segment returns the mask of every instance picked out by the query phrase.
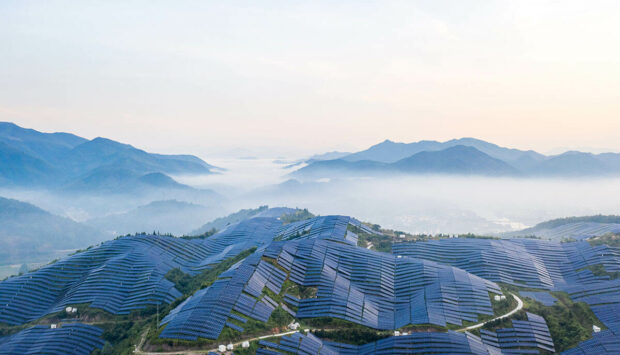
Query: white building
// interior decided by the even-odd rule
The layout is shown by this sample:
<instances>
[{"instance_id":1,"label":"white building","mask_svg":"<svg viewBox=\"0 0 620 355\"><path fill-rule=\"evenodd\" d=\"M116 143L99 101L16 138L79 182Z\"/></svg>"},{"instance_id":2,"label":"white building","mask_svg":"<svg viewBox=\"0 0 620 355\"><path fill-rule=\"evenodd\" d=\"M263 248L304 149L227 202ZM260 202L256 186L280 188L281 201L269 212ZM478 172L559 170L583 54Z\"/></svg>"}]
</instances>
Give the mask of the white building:
<instances>
[{"instance_id":1,"label":"white building","mask_svg":"<svg viewBox=\"0 0 620 355\"><path fill-rule=\"evenodd\" d=\"M242 343L242 348L249 348L250 346L250 345L249 341L245 341L243 342Z\"/></svg>"},{"instance_id":2,"label":"white building","mask_svg":"<svg viewBox=\"0 0 620 355\"><path fill-rule=\"evenodd\" d=\"M218 347L218 351L222 353L226 352L226 346L222 344L223 345L219 345Z\"/></svg>"}]
</instances>

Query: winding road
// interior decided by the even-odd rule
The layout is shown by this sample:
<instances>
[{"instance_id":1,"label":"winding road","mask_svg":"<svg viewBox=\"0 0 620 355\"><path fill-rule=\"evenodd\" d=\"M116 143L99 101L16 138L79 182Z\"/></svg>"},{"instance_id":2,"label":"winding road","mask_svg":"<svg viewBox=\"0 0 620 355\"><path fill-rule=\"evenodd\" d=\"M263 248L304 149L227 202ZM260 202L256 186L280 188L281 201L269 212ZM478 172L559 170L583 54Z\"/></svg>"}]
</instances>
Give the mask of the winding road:
<instances>
[{"instance_id":1,"label":"winding road","mask_svg":"<svg viewBox=\"0 0 620 355\"><path fill-rule=\"evenodd\" d=\"M505 314L486 321L456 330L458 332L468 331L471 330L479 328L483 326L488 323L492 322L496 320L506 318L511 316L522 309L524 304L523 303L523 302L519 297L514 294L510 294L517 302L517 307Z\"/></svg>"},{"instance_id":2,"label":"winding road","mask_svg":"<svg viewBox=\"0 0 620 355\"><path fill-rule=\"evenodd\" d=\"M217 349L201 350L189 350L174 352L146 352L141 350L143 344L149 329L143 333L140 343L135 347L134 354L151 355L168 355L185 354L189 353L194 354L205 354L211 352L217 352ZM522 309L524 305L522 300L514 294L510 294L517 302L517 306L509 312L481 323L476 324L456 330L458 332L463 332L479 328L489 323L499 319L503 319L511 316ZM271 334L244 340L233 344L235 348L239 347L244 341L254 341L272 337L280 337L292 334L298 331L289 331L276 334Z\"/></svg>"}]
</instances>

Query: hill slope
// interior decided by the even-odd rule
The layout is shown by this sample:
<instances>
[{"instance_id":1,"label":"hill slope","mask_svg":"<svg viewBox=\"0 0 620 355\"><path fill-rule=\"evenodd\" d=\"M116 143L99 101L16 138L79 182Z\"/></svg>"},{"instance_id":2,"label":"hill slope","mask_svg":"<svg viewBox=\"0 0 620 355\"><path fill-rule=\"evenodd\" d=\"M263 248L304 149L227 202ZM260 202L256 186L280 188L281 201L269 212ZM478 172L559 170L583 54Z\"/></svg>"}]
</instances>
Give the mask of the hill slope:
<instances>
[{"instance_id":1,"label":"hill slope","mask_svg":"<svg viewBox=\"0 0 620 355\"><path fill-rule=\"evenodd\" d=\"M323 161L313 163L292 173L293 176L318 178L339 176L389 174L397 173L412 174L455 174L478 175L518 175L519 171L503 161L494 158L472 147L459 145L438 151L424 151L392 163L385 163L367 160L355 161L348 161L343 159Z\"/></svg>"},{"instance_id":2,"label":"hill slope","mask_svg":"<svg viewBox=\"0 0 620 355\"><path fill-rule=\"evenodd\" d=\"M99 242L109 237L91 227L78 223L66 218L54 215L31 204L15 200L0 197L0 244L4 247L0 248L0 264L21 263L28 261L42 261L48 256L54 256L61 250L82 248Z\"/></svg>"},{"instance_id":3,"label":"hill slope","mask_svg":"<svg viewBox=\"0 0 620 355\"><path fill-rule=\"evenodd\" d=\"M214 167L194 156L186 155L165 155L149 153L129 145L102 138L96 138L90 141L68 133L44 133L29 129L22 128L14 124L3 122L0 126L0 157L3 163L0 169L0 184L9 185L56 187L71 184L100 169L125 170L142 175L150 173L175 174L209 174Z\"/></svg>"},{"instance_id":4,"label":"hill slope","mask_svg":"<svg viewBox=\"0 0 620 355\"><path fill-rule=\"evenodd\" d=\"M114 214L89 220L85 223L99 229L117 235L122 235L130 233L147 232L157 231L160 233L168 233L176 235L181 235L187 233L208 218L215 211L205 206L173 200L166 200L164 201L155 201L125 213Z\"/></svg>"}]
</instances>

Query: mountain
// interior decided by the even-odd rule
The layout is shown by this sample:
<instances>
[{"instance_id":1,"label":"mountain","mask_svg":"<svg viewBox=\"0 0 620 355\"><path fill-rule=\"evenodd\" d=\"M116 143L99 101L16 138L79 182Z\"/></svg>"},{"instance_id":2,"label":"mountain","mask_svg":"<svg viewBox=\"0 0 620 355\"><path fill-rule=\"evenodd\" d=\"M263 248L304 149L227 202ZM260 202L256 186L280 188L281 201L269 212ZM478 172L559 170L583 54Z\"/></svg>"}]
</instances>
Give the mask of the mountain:
<instances>
[{"instance_id":1,"label":"mountain","mask_svg":"<svg viewBox=\"0 0 620 355\"><path fill-rule=\"evenodd\" d=\"M533 167L530 172L534 175L559 176L607 175L620 172L620 164L615 165L615 159L619 154L608 153L602 157L594 154L571 151L559 155L550 157Z\"/></svg>"},{"instance_id":2,"label":"mountain","mask_svg":"<svg viewBox=\"0 0 620 355\"><path fill-rule=\"evenodd\" d=\"M61 157L75 147L88 141L86 139L67 133L44 133L31 129L26 129L9 122L0 122L0 141L11 147L35 158L54 163L58 162L58 158Z\"/></svg>"},{"instance_id":3,"label":"mountain","mask_svg":"<svg viewBox=\"0 0 620 355\"><path fill-rule=\"evenodd\" d=\"M46 162L8 145L4 142L0 142L0 160L3 164L0 164L0 184L7 185L36 185L46 183L57 173L56 169Z\"/></svg>"},{"instance_id":4,"label":"mountain","mask_svg":"<svg viewBox=\"0 0 620 355\"><path fill-rule=\"evenodd\" d=\"M0 319L3 324L0 353L75 353L119 354L134 352L189 352L216 348L241 347L244 340L256 339L244 353L277 354L330 354L457 353L461 354L558 353L579 346L573 353L618 353L613 346L619 343L618 299L620 261L617 248L580 242L543 241L529 238L508 240L470 237L432 238L422 236L393 243L394 237L348 216L330 215L294 221L274 217L282 211L261 207L258 213L273 215L243 219L212 235L195 238L140 234L118 237L19 276L0 281ZM473 325L480 328L480 336L465 331ZM127 323L127 314L139 316L139 321ZM385 244L386 251L377 251L377 243ZM302 331L288 331L302 323ZM597 333L592 326L606 329ZM257 216L256 209L245 213ZM507 320L498 325L497 318Z\"/></svg>"},{"instance_id":5,"label":"mountain","mask_svg":"<svg viewBox=\"0 0 620 355\"><path fill-rule=\"evenodd\" d=\"M538 238L554 240L573 239L581 240L592 237L604 235L610 233L620 233L620 216L610 215L597 215L593 216L570 217L555 219L539 223L533 227L513 232L504 233L503 236L512 238L534 236Z\"/></svg>"},{"instance_id":6,"label":"mountain","mask_svg":"<svg viewBox=\"0 0 620 355\"><path fill-rule=\"evenodd\" d=\"M122 235L130 233L147 232L157 231L160 233L168 233L176 235L181 235L187 233L201 224L214 213L214 209L201 205L174 200L165 200L163 201L155 201L124 213L119 213L89 220L84 223L99 229L110 233L114 235Z\"/></svg>"},{"instance_id":7,"label":"mountain","mask_svg":"<svg viewBox=\"0 0 620 355\"><path fill-rule=\"evenodd\" d=\"M620 173L620 154L612 153L595 154L579 152L569 152L553 156L546 156L531 150L523 150L501 147L495 144L472 138L460 138L444 142L430 141L422 141L410 143L399 143L388 140L375 145L363 151L351 154L337 159L320 161L307 161L308 165L294 172L292 176L319 177L328 177L335 174L375 174L396 171L408 173L438 173L492 175L508 175L517 177L532 176L570 177L589 176L606 176Z\"/></svg>"},{"instance_id":8,"label":"mountain","mask_svg":"<svg viewBox=\"0 0 620 355\"><path fill-rule=\"evenodd\" d=\"M227 226L241 222L249 219L263 217L277 218L286 215L293 214L300 210L286 207L278 207L270 208L266 205L253 209L243 209L224 217L220 217L203 225L189 234L194 235L200 235L213 229L220 231L226 228Z\"/></svg>"},{"instance_id":9,"label":"mountain","mask_svg":"<svg viewBox=\"0 0 620 355\"><path fill-rule=\"evenodd\" d=\"M74 173L79 174L103 165L113 165L144 172L160 172L172 174L202 174L209 173L212 166L197 158L185 155L181 156L167 156L156 154L151 154L127 144L120 143L107 139L98 137L77 146L66 155L67 165Z\"/></svg>"},{"instance_id":10,"label":"mountain","mask_svg":"<svg viewBox=\"0 0 620 355\"><path fill-rule=\"evenodd\" d=\"M0 126L0 157L3 163L0 169L0 184L7 185L38 186L55 188L79 183L90 175L101 175L101 171L122 170L142 175L150 173L173 174L209 174L216 168L192 155L166 155L149 153L129 145L100 137L90 140L66 133L44 133L20 127L12 123L2 122Z\"/></svg>"},{"instance_id":11,"label":"mountain","mask_svg":"<svg viewBox=\"0 0 620 355\"><path fill-rule=\"evenodd\" d=\"M472 147L459 145L439 151L424 151L392 163L385 163L367 160L355 161L349 161L341 159L316 162L294 172L292 176L317 178L343 175L369 175L398 173L413 174L456 174L479 175L518 175L519 171L503 161L494 158Z\"/></svg>"},{"instance_id":12,"label":"mountain","mask_svg":"<svg viewBox=\"0 0 620 355\"><path fill-rule=\"evenodd\" d=\"M35 261L45 261L46 258L50 259L58 255L60 251L86 247L101 241L109 237L91 227L75 222L70 219L54 215L31 204L12 199L0 198L0 243L2 247L0 251L0 264L21 263Z\"/></svg>"},{"instance_id":13,"label":"mountain","mask_svg":"<svg viewBox=\"0 0 620 355\"><path fill-rule=\"evenodd\" d=\"M63 187L65 191L80 192L96 192L115 193L138 192L141 190L156 189L167 189L192 190L192 187L177 182L173 179L166 175L158 172L143 174L130 169L119 168L114 166L105 166L94 169L84 176Z\"/></svg>"},{"instance_id":14,"label":"mountain","mask_svg":"<svg viewBox=\"0 0 620 355\"><path fill-rule=\"evenodd\" d=\"M460 145L472 147L494 158L510 162L517 161L526 157L537 161L544 159L544 155L531 151L525 151L514 149L505 148L488 142L472 138L463 138L459 139L455 139L444 142L432 141L422 141L410 143L399 143L388 140L373 146L366 150L349 155L344 157L343 160L352 161L369 160L387 163L392 163L411 156L417 153L425 151L437 151Z\"/></svg>"},{"instance_id":15,"label":"mountain","mask_svg":"<svg viewBox=\"0 0 620 355\"><path fill-rule=\"evenodd\" d=\"M428 151L417 153L412 156L398 161L390 165L390 168L407 173L436 173L457 174L480 175L517 175L518 171L514 168L501 160L492 157L470 146L458 145L441 151Z\"/></svg>"},{"instance_id":16,"label":"mountain","mask_svg":"<svg viewBox=\"0 0 620 355\"><path fill-rule=\"evenodd\" d=\"M335 160L331 160L319 161L312 163L293 172L290 175L294 177L317 178L330 177L341 174L346 175L358 175L375 174L389 171L390 164L367 160L355 161L352 162L341 159L337 159Z\"/></svg>"}]
</instances>

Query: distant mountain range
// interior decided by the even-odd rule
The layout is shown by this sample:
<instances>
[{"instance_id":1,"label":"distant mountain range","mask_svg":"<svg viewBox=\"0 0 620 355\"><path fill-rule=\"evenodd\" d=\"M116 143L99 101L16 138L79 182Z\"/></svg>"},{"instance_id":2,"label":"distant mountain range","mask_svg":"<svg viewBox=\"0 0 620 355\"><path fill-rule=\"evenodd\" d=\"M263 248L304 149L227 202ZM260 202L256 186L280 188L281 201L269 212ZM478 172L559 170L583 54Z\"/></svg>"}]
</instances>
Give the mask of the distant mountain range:
<instances>
[{"instance_id":1,"label":"distant mountain range","mask_svg":"<svg viewBox=\"0 0 620 355\"><path fill-rule=\"evenodd\" d=\"M294 214L298 209L283 207L276 207L270 208L266 205L253 209L244 209L226 216L218 218L203 225L199 228L190 233L190 235L200 235L213 230L220 231L224 229L228 226L252 218L265 217L278 218L284 215Z\"/></svg>"},{"instance_id":2,"label":"distant mountain range","mask_svg":"<svg viewBox=\"0 0 620 355\"><path fill-rule=\"evenodd\" d=\"M0 122L0 185L9 186L40 187L51 187L71 191L100 190L104 192L119 189L123 190L157 186L161 187L188 188L171 179L167 174L211 174L215 168L197 157L189 155L165 155L149 153L129 145L103 138L89 140L67 133L44 133L20 127L12 123Z\"/></svg>"},{"instance_id":3,"label":"distant mountain range","mask_svg":"<svg viewBox=\"0 0 620 355\"><path fill-rule=\"evenodd\" d=\"M0 251L0 264L6 264L39 261L49 259L63 254L62 250L68 250L86 247L110 238L112 235L106 235L93 228L66 218L54 215L31 204L15 200L0 197L0 240L2 244Z\"/></svg>"},{"instance_id":4,"label":"distant mountain range","mask_svg":"<svg viewBox=\"0 0 620 355\"><path fill-rule=\"evenodd\" d=\"M363 151L338 157L330 160L308 160L308 165L292 173L293 176L315 178L341 176L403 173L408 174L456 174L524 177L529 176L543 177L548 176L563 177L620 175L620 154L613 153L595 154L572 151L553 156L546 156L531 150L521 150L501 147L491 143L472 138L462 138L444 142L430 141L423 141L411 143L398 143L387 140Z\"/></svg>"},{"instance_id":5,"label":"distant mountain range","mask_svg":"<svg viewBox=\"0 0 620 355\"><path fill-rule=\"evenodd\" d=\"M92 219L84 223L98 229L114 235L119 235L132 234L138 232L145 232L150 233L155 231L163 234L170 233L177 236L189 233L192 230L201 225L207 220L213 217L215 210L206 206L175 200L166 200L162 201L155 201L124 213L118 213Z\"/></svg>"},{"instance_id":6,"label":"distant mountain range","mask_svg":"<svg viewBox=\"0 0 620 355\"><path fill-rule=\"evenodd\" d=\"M597 215L593 216L587 216L560 218L547 221L540 223L533 227L518 231L503 233L503 236L508 238L523 237L535 237L543 239L560 240L572 239L581 240L610 233L620 234L620 216L612 215Z\"/></svg>"}]
</instances>

